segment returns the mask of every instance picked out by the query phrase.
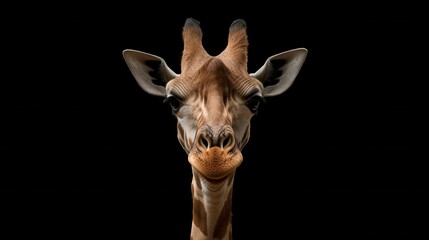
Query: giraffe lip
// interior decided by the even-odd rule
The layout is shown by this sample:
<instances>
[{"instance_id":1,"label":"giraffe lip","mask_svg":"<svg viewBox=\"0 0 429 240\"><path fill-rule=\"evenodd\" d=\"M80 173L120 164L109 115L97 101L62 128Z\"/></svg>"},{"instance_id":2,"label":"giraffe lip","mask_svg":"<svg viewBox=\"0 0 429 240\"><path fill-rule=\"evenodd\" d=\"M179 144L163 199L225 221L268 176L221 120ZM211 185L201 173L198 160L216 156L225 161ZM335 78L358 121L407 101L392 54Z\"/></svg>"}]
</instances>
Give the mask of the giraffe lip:
<instances>
[{"instance_id":1,"label":"giraffe lip","mask_svg":"<svg viewBox=\"0 0 429 240\"><path fill-rule=\"evenodd\" d=\"M232 173L235 169L236 168L230 169L228 170L230 171L215 172L205 169L202 167L198 165L194 165L190 164L199 172L200 176L206 180L211 183L219 183L226 179L228 175Z\"/></svg>"},{"instance_id":2,"label":"giraffe lip","mask_svg":"<svg viewBox=\"0 0 429 240\"><path fill-rule=\"evenodd\" d=\"M227 153L220 148L214 147L204 152L195 151L191 151L188 156L188 160L193 167L205 178L209 181L214 182L220 182L235 170L241 163L243 159L242 155L240 151L236 151Z\"/></svg>"}]
</instances>

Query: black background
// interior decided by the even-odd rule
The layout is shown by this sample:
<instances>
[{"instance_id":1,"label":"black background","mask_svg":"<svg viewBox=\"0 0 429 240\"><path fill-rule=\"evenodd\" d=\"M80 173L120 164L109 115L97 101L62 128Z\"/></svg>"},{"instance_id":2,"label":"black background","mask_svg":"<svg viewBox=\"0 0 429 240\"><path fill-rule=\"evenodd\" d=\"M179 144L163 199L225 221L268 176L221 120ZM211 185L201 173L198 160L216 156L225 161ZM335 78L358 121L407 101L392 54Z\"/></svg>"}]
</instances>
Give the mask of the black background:
<instances>
[{"instance_id":1,"label":"black background","mask_svg":"<svg viewBox=\"0 0 429 240\"><path fill-rule=\"evenodd\" d=\"M279 239L293 235L329 236L428 235L428 180L426 164L428 157L428 130L427 57L429 52L427 32L429 25L420 6L331 6L293 6L286 2L282 6L266 3L244 9L215 2L195 10L185 5L183 9L157 2L136 4L105 4L93 7L85 5L27 5L4 10L0 24L1 38L0 53L1 164L2 234L12 234L116 236L137 239L150 239L161 235L162 239L188 239L191 219L190 165L176 138L176 122L162 98L151 96L141 90L130 73L122 57L122 51L129 48L147 52L163 57L174 71L179 72L182 47L181 30L186 18L193 17L200 21L204 34L203 43L210 54L215 55L225 48L229 24L237 18L243 18L248 23L249 47L249 71L254 72L273 54L299 47L306 47L310 52L293 86L283 95L271 98L252 121L251 140L243 151L244 162L237 170L234 188L233 218L235 239L258 237L262 239Z\"/></svg>"}]
</instances>

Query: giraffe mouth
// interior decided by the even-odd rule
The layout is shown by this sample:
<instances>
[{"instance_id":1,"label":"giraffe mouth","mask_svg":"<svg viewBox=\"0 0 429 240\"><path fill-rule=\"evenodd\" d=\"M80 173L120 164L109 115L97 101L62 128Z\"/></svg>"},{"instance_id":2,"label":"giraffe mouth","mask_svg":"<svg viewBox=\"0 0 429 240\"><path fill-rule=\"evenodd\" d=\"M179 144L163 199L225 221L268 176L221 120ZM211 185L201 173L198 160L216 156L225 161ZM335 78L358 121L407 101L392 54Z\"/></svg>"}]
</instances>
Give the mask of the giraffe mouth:
<instances>
[{"instance_id":1,"label":"giraffe mouth","mask_svg":"<svg viewBox=\"0 0 429 240\"><path fill-rule=\"evenodd\" d=\"M214 182L218 182L223 180L234 171L242 163L243 157L239 150L231 151L225 151L219 147L212 147L208 149L203 151L195 150L191 151L188 156L188 160L193 167L204 177L208 180Z\"/></svg>"},{"instance_id":2,"label":"giraffe mouth","mask_svg":"<svg viewBox=\"0 0 429 240\"><path fill-rule=\"evenodd\" d=\"M212 192L215 192L225 186L225 184L230 185L233 181L235 175L234 172L220 179L210 179L202 175L199 171L194 168L192 168L193 175L196 180L208 190Z\"/></svg>"}]
</instances>

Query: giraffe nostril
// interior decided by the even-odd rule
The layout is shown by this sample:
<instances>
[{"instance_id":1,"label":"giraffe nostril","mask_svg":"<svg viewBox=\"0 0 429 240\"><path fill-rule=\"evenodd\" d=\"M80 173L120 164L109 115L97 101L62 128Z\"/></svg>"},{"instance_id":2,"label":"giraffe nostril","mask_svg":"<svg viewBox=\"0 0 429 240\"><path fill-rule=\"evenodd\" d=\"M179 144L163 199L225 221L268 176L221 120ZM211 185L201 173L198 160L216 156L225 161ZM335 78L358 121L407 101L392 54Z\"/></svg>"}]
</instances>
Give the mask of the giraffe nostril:
<instances>
[{"instance_id":1,"label":"giraffe nostril","mask_svg":"<svg viewBox=\"0 0 429 240\"><path fill-rule=\"evenodd\" d=\"M201 135L203 136L200 136L199 142L201 146L205 147L207 149L211 148L210 147L210 142L207 138L206 135Z\"/></svg>"},{"instance_id":2,"label":"giraffe nostril","mask_svg":"<svg viewBox=\"0 0 429 240\"><path fill-rule=\"evenodd\" d=\"M222 149L222 151L227 151L227 152L231 151L234 147L235 143L234 135L232 131L226 130L222 130L220 131L215 135L212 134L212 131L204 129L198 134L196 141L196 147L201 151L207 151L212 148L214 147L218 147Z\"/></svg>"},{"instance_id":3,"label":"giraffe nostril","mask_svg":"<svg viewBox=\"0 0 429 240\"><path fill-rule=\"evenodd\" d=\"M226 134L222 140L220 145L222 146L220 147L224 149L232 147L234 143L234 139L232 135L233 134L227 133L229 134Z\"/></svg>"}]
</instances>

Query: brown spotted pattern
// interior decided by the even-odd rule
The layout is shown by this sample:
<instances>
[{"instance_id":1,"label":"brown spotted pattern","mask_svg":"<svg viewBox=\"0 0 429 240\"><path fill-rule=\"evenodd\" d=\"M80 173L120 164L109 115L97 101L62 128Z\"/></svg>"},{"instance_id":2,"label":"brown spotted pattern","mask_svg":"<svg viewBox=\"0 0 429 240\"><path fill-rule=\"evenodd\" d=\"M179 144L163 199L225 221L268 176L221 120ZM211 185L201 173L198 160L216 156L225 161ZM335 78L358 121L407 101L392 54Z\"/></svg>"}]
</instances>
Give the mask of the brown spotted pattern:
<instances>
[{"instance_id":1,"label":"brown spotted pattern","mask_svg":"<svg viewBox=\"0 0 429 240\"><path fill-rule=\"evenodd\" d=\"M226 235L228 226L230 225L232 221L231 217L232 217L231 211L232 205L232 189L230 189L228 195L228 196L224 205L217 220L216 226L215 226L213 235L215 239L216 238L222 239L225 235Z\"/></svg>"},{"instance_id":2,"label":"brown spotted pattern","mask_svg":"<svg viewBox=\"0 0 429 240\"><path fill-rule=\"evenodd\" d=\"M203 203L195 198L193 198L193 222L204 235L207 235L207 214Z\"/></svg>"}]
</instances>

